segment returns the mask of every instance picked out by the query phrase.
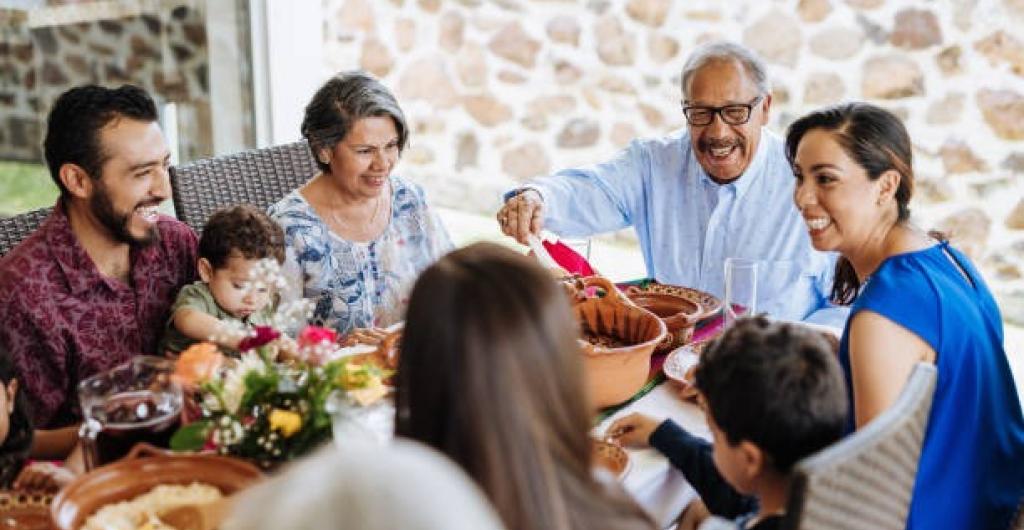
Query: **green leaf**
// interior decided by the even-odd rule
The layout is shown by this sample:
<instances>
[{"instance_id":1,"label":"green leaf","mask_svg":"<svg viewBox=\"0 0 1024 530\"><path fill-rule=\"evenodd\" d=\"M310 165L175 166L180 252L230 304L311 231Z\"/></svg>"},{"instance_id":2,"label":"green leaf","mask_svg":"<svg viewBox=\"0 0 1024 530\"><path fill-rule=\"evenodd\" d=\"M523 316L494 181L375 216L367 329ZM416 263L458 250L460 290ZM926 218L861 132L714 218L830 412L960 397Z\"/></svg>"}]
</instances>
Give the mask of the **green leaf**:
<instances>
[{"instance_id":1,"label":"green leaf","mask_svg":"<svg viewBox=\"0 0 1024 530\"><path fill-rule=\"evenodd\" d=\"M211 424L210 420L199 420L179 428L172 437L170 441L170 449L177 451L197 451L202 449L206 442Z\"/></svg>"}]
</instances>

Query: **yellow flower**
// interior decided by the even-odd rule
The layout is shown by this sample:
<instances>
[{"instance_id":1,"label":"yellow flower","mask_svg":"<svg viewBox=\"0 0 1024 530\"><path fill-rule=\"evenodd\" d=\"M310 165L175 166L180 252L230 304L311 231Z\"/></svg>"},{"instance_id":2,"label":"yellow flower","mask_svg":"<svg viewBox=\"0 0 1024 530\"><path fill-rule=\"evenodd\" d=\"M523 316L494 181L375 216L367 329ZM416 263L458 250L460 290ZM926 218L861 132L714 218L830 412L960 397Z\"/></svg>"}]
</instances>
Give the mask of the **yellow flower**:
<instances>
[{"instance_id":1,"label":"yellow flower","mask_svg":"<svg viewBox=\"0 0 1024 530\"><path fill-rule=\"evenodd\" d=\"M302 417L296 412L278 409L273 409L270 414L269 418L271 429L280 431L284 438L288 438L300 430L302 426Z\"/></svg>"},{"instance_id":2,"label":"yellow flower","mask_svg":"<svg viewBox=\"0 0 1024 530\"><path fill-rule=\"evenodd\" d=\"M388 389L381 382L379 378L371 380L366 386L361 388L348 390L347 392L359 405L366 406L374 403L387 395Z\"/></svg>"}]
</instances>

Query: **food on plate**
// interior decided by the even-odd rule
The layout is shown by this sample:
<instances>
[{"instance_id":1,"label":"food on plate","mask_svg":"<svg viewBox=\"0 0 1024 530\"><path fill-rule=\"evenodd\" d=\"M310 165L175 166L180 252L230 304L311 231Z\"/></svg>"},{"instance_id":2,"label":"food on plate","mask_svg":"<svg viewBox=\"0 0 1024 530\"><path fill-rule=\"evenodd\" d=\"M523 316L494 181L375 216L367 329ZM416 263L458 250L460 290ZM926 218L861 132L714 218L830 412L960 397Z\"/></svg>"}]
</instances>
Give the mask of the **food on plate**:
<instances>
[{"instance_id":1,"label":"food on plate","mask_svg":"<svg viewBox=\"0 0 1024 530\"><path fill-rule=\"evenodd\" d=\"M83 530L176 530L161 521L158 515L180 506L208 504L220 500L223 496L219 489L208 484L194 482L187 485L159 485L148 492L132 499L104 506L86 520Z\"/></svg>"},{"instance_id":2,"label":"food on plate","mask_svg":"<svg viewBox=\"0 0 1024 530\"><path fill-rule=\"evenodd\" d=\"M589 331L583 331L583 339L587 342L593 345L608 348L621 348L629 345L628 343L614 336L603 334L596 334Z\"/></svg>"}]
</instances>

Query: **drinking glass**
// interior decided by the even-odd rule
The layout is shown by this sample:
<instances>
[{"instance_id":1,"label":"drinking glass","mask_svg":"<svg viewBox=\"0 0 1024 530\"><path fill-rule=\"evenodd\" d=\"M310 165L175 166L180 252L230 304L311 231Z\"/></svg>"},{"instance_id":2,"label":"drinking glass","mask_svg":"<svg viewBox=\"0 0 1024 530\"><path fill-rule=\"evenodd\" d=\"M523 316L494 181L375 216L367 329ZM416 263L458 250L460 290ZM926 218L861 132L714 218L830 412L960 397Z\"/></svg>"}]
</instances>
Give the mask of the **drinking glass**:
<instances>
[{"instance_id":1,"label":"drinking glass","mask_svg":"<svg viewBox=\"0 0 1024 530\"><path fill-rule=\"evenodd\" d=\"M730 257L725 260L725 268L724 272L725 282L725 297L723 305L723 322L724 328L729 328L739 316L756 314L758 295L757 291L759 262L754 260Z\"/></svg>"},{"instance_id":2,"label":"drinking glass","mask_svg":"<svg viewBox=\"0 0 1024 530\"><path fill-rule=\"evenodd\" d=\"M151 356L138 356L105 372L86 378L77 387L84 420L80 432L86 469L91 469L123 457L137 442L146 442L156 446L166 448L179 423L182 407L182 389L171 377L174 365L172 360Z\"/></svg>"}]
</instances>

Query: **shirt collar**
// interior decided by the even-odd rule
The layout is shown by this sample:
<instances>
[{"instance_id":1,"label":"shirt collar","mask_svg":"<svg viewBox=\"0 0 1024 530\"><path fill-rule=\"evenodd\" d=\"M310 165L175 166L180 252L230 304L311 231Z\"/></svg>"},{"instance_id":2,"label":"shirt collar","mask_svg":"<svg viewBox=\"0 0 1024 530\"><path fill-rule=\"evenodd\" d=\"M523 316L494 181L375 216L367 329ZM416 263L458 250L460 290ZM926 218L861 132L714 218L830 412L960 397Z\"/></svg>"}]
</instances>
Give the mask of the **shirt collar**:
<instances>
[{"instance_id":1,"label":"shirt collar","mask_svg":"<svg viewBox=\"0 0 1024 530\"><path fill-rule=\"evenodd\" d=\"M737 200L741 200L746 193L752 186L754 182L760 178L765 162L767 155L767 144L769 140L768 136L772 134L766 127L762 127L761 132L760 139L758 143L757 151L747 168L741 176L728 184L719 184L710 178L704 168L697 163L702 182L705 186L720 187L728 187L735 190Z\"/></svg>"},{"instance_id":2,"label":"shirt collar","mask_svg":"<svg viewBox=\"0 0 1024 530\"><path fill-rule=\"evenodd\" d=\"M102 275L72 230L66 207L59 198L51 214L44 222L45 238L54 257L67 282L71 294L78 295L102 285L114 291L120 282ZM158 242L141 248L133 247L130 252L130 273L133 281L150 274L143 265L154 260L150 259Z\"/></svg>"}]
</instances>

